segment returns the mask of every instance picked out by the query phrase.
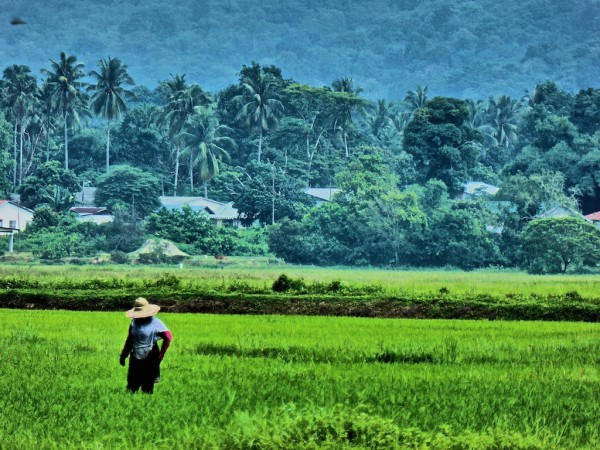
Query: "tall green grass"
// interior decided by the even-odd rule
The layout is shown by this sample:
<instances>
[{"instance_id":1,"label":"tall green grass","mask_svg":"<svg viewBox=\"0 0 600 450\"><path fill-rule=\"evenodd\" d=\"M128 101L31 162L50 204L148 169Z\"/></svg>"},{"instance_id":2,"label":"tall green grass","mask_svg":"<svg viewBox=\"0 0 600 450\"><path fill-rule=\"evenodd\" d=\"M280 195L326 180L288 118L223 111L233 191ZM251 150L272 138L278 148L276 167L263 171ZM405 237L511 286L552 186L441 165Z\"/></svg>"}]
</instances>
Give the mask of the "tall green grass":
<instances>
[{"instance_id":1,"label":"tall green grass","mask_svg":"<svg viewBox=\"0 0 600 450\"><path fill-rule=\"evenodd\" d=\"M279 316L220 316L181 314L160 314L175 338L164 362L162 379L153 396L127 394L124 388L126 370L117 364L129 321L122 313L0 310L0 448L458 448L600 448L600 330L596 324L575 323L399 320Z\"/></svg>"},{"instance_id":2,"label":"tall green grass","mask_svg":"<svg viewBox=\"0 0 600 450\"><path fill-rule=\"evenodd\" d=\"M32 283L43 286L88 286L96 282L99 287L111 282L135 288L155 281L162 276L168 275L181 279L181 286L222 292L239 290L270 291L273 283L283 272L293 278L303 278L307 284L339 282L350 290L372 287L383 295L389 295L413 297L437 295L441 292L451 296L473 297L479 295L504 296L556 295L561 296L571 293L587 298L600 298L600 278L596 275L530 275L522 272L505 270L486 270L469 272L436 270L411 271L397 270L338 268L324 268L308 266L280 265L269 265L260 260L238 258L225 264L211 262L208 266L193 267L185 266L181 269L174 266L123 266L115 265L93 266L76 266L68 265L50 266L21 264L0 266L0 283L7 279L25 283Z\"/></svg>"}]
</instances>

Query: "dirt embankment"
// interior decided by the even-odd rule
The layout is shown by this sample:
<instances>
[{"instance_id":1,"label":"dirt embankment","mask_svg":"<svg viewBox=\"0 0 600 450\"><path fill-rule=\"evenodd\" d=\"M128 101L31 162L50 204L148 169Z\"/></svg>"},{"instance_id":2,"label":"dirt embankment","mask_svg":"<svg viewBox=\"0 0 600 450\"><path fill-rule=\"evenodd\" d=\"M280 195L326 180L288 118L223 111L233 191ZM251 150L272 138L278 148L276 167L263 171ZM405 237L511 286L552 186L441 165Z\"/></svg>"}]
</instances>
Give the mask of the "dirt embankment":
<instances>
[{"instance_id":1,"label":"dirt embankment","mask_svg":"<svg viewBox=\"0 0 600 450\"><path fill-rule=\"evenodd\" d=\"M346 316L382 318L445 319L525 320L578 321L600 322L600 306L595 302L591 303L570 301L505 302L466 298L461 300L389 298L384 299L360 298L349 298L341 296L330 296L326 297L282 295L193 295L170 292L107 293L99 295L89 293L58 293L24 292L16 290L6 290L0 293L0 308L37 309L56 309L94 311L123 311L130 308L133 298L141 295L160 305L164 312L226 314L255 314Z\"/></svg>"}]
</instances>

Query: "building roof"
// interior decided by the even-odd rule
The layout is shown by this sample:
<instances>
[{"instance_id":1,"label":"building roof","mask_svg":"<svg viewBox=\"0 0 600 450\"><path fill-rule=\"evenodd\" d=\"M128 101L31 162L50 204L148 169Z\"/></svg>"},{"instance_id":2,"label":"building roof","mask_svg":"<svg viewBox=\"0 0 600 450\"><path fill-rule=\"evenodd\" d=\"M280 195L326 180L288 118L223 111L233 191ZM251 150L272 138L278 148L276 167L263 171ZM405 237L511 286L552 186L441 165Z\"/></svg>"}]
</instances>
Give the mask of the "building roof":
<instances>
[{"instance_id":1,"label":"building roof","mask_svg":"<svg viewBox=\"0 0 600 450\"><path fill-rule=\"evenodd\" d=\"M587 219L593 221L600 221L600 211L599 211L583 216Z\"/></svg>"},{"instance_id":2,"label":"building roof","mask_svg":"<svg viewBox=\"0 0 600 450\"><path fill-rule=\"evenodd\" d=\"M484 182L478 181L472 181L464 184L464 193L466 194L473 195L481 193L491 195L495 195L499 190L499 188L490 184Z\"/></svg>"},{"instance_id":3,"label":"building roof","mask_svg":"<svg viewBox=\"0 0 600 450\"><path fill-rule=\"evenodd\" d=\"M21 208L21 209L31 213L33 213L33 210L30 209L20 205L10 200L0 200L0 207L2 207L8 204L15 206L13 207Z\"/></svg>"},{"instance_id":4,"label":"building roof","mask_svg":"<svg viewBox=\"0 0 600 450\"><path fill-rule=\"evenodd\" d=\"M81 207L73 207L69 210L80 215L109 215L112 213L105 207L83 206Z\"/></svg>"},{"instance_id":5,"label":"building roof","mask_svg":"<svg viewBox=\"0 0 600 450\"><path fill-rule=\"evenodd\" d=\"M205 212L210 218L221 220L233 220L239 218L239 213L237 209L233 207L233 202L225 203L200 197L176 197L160 196L161 205L168 209L180 209L187 205L194 211L198 212L199 211Z\"/></svg>"},{"instance_id":6,"label":"building roof","mask_svg":"<svg viewBox=\"0 0 600 450\"><path fill-rule=\"evenodd\" d=\"M542 212L535 217L542 218L552 218L569 217L573 217L584 218L584 216L579 212L572 209L568 207L557 205Z\"/></svg>"},{"instance_id":7,"label":"building roof","mask_svg":"<svg viewBox=\"0 0 600 450\"><path fill-rule=\"evenodd\" d=\"M320 200L327 201L331 201L334 194L339 193L341 189L329 187L331 188L306 188L302 191L307 194Z\"/></svg>"}]
</instances>

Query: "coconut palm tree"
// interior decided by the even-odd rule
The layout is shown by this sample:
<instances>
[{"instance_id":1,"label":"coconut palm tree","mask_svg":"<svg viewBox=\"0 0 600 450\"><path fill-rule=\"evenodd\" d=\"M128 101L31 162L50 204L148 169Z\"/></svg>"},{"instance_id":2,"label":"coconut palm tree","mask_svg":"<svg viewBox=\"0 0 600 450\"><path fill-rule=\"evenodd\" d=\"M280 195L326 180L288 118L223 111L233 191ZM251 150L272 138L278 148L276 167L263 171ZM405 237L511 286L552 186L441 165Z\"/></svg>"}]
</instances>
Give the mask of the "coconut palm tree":
<instances>
[{"instance_id":1,"label":"coconut palm tree","mask_svg":"<svg viewBox=\"0 0 600 450\"><path fill-rule=\"evenodd\" d=\"M52 86L52 90L56 107L60 114L63 120L64 142L64 160L65 168L68 169L69 162L68 155L68 130L74 124L79 123L80 115L89 115L88 104L88 96L83 92L88 84L80 80L85 76L84 70L84 64L77 62L77 57L61 52L58 62L51 60L51 69L41 71L48 75L48 83Z\"/></svg>"},{"instance_id":2,"label":"coconut palm tree","mask_svg":"<svg viewBox=\"0 0 600 450\"><path fill-rule=\"evenodd\" d=\"M278 116L283 112L283 105L279 99L276 90L277 85L274 76L269 73L265 73L262 69L250 73L241 80L241 86L243 93L234 98L241 103L241 107L238 113L237 118L250 128L256 126L259 136L257 160L260 163L262 150L263 134L278 125Z\"/></svg>"},{"instance_id":3,"label":"coconut palm tree","mask_svg":"<svg viewBox=\"0 0 600 450\"><path fill-rule=\"evenodd\" d=\"M46 139L46 146L45 159L47 163L50 158L50 139L51 135L54 131L56 123L54 114L56 109L52 90L53 90L53 86L46 80L38 92L38 107Z\"/></svg>"},{"instance_id":4,"label":"coconut palm tree","mask_svg":"<svg viewBox=\"0 0 600 450\"><path fill-rule=\"evenodd\" d=\"M356 96L360 95L363 91L362 87L354 87L352 78L343 77L332 82L332 87L335 92L345 92Z\"/></svg>"},{"instance_id":5,"label":"coconut palm tree","mask_svg":"<svg viewBox=\"0 0 600 450\"><path fill-rule=\"evenodd\" d=\"M504 95L496 99L490 97L487 110L486 119L486 124L481 127L487 139L491 141L493 145L498 145L508 149L517 139L517 120L521 104L516 100Z\"/></svg>"},{"instance_id":6,"label":"coconut palm tree","mask_svg":"<svg viewBox=\"0 0 600 450\"><path fill-rule=\"evenodd\" d=\"M226 148L236 148L235 141L225 134L232 132L231 128L220 124L213 108L199 107L195 115L191 116L187 124L184 134L187 145L186 150L191 155L195 154L194 150L199 150L193 159L193 165L198 164L200 178L204 185L204 195L207 199L207 183L220 173L219 162L223 160L230 161L230 156Z\"/></svg>"},{"instance_id":7,"label":"coconut palm tree","mask_svg":"<svg viewBox=\"0 0 600 450\"><path fill-rule=\"evenodd\" d=\"M93 93L91 101L91 106L92 110L96 115L100 115L107 120L106 164L106 172L109 172L110 160L110 124L113 119L119 119L128 107L125 101L128 98L134 98L134 93L123 86L133 85L134 81L127 72L127 65L123 64L118 58L111 58L109 55L108 59L103 59L98 62L100 71L93 70L88 74L96 79L96 84L89 87L89 90Z\"/></svg>"},{"instance_id":8,"label":"coconut palm tree","mask_svg":"<svg viewBox=\"0 0 600 450\"><path fill-rule=\"evenodd\" d=\"M404 103L408 108L411 113L418 109L424 107L428 99L428 88L426 85L423 89L421 86L417 86L416 91L408 91L406 97L405 95Z\"/></svg>"},{"instance_id":9,"label":"coconut palm tree","mask_svg":"<svg viewBox=\"0 0 600 450\"><path fill-rule=\"evenodd\" d=\"M340 133L345 152L346 157L349 157L348 140L349 131L353 123L352 116L353 111L357 111L363 113L366 106L368 103L357 96L362 92L362 88L358 87L354 87L352 79L345 77L337 80L332 83L334 103L333 129Z\"/></svg>"},{"instance_id":10,"label":"coconut palm tree","mask_svg":"<svg viewBox=\"0 0 600 450\"><path fill-rule=\"evenodd\" d=\"M2 91L3 107L7 112L9 117L14 123L14 158L13 183L15 186L20 185L23 173L23 158L24 136L28 117L34 109L38 89L35 77L31 74L31 70L28 66L16 64L5 69L3 73ZM17 157L17 138L19 138L19 151ZM17 164L19 168L17 178Z\"/></svg>"},{"instance_id":11,"label":"coconut palm tree","mask_svg":"<svg viewBox=\"0 0 600 450\"><path fill-rule=\"evenodd\" d=\"M212 100L208 94L202 90L200 86L196 85L188 85L185 79L185 75L173 75L172 79L161 83L161 86L165 94L166 104L160 117L159 122L167 127L169 135L174 145L175 159L174 190L174 195L177 195L178 176L179 170L180 158L183 142L183 133L184 127L188 118L194 114L197 106L203 106L209 104Z\"/></svg>"},{"instance_id":12,"label":"coconut palm tree","mask_svg":"<svg viewBox=\"0 0 600 450\"><path fill-rule=\"evenodd\" d=\"M370 116L368 121L371 131L372 135L377 139L379 139L380 133L388 126L392 124L392 121L390 116L391 112L391 106L383 99L377 100L377 104L374 115Z\"/></svg>"}]
</instances>

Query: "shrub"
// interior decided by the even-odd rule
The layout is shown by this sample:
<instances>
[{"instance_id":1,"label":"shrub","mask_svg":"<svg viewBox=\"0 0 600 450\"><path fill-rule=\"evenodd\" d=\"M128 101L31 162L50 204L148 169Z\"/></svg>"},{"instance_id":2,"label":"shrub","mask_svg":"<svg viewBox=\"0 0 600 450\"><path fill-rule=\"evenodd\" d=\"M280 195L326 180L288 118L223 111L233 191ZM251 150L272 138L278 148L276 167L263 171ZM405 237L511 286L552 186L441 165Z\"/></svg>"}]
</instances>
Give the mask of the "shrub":
<instances>
[{"instance_id":1,"label":"shrub","mask_svg":"<svg viewBox=\"0 0 600 450\"><path fill-rule=\"evenodd\" d=\"M181 283L181 279L175 275L167 273L165 273L154 282L155 287L179 287Z\"/></svg>"},{"instance_id":2,"label":"shrub","mask_svg":"<svg viewBox=\"0 0 600 450\"><path fill-rule=\"evenodd\" d=\"M154 252L142 253L138 254L138 263L143 264L165 264L171 262L169 257L162 251L152 251Z\"/></svg>"},{"instance_id":3,"label":"shrub","mask_svg":"<svg viewBox=\"0 0 600 450\"><path fill-rule=\"evenodd\" d=\"M275 292L286 292L292 290L296 291L300 291L304 290L306 286L304 281L302 278L294 279L289 277L285 274L281 274L275 281L272 286L272 290Z\"/></svg>"},{"instance_id":4,"label":"shrub","mask_svg":"<svg viewBox=\"0 0 600 450\"><path fill-rule=\"evenodd\" d=\"M129 261L129 257L125 252L118 250L116 250L112 252L111 251L110 258L113 263L120 264L127 264Z\"/></svg>"}]
</instances>

